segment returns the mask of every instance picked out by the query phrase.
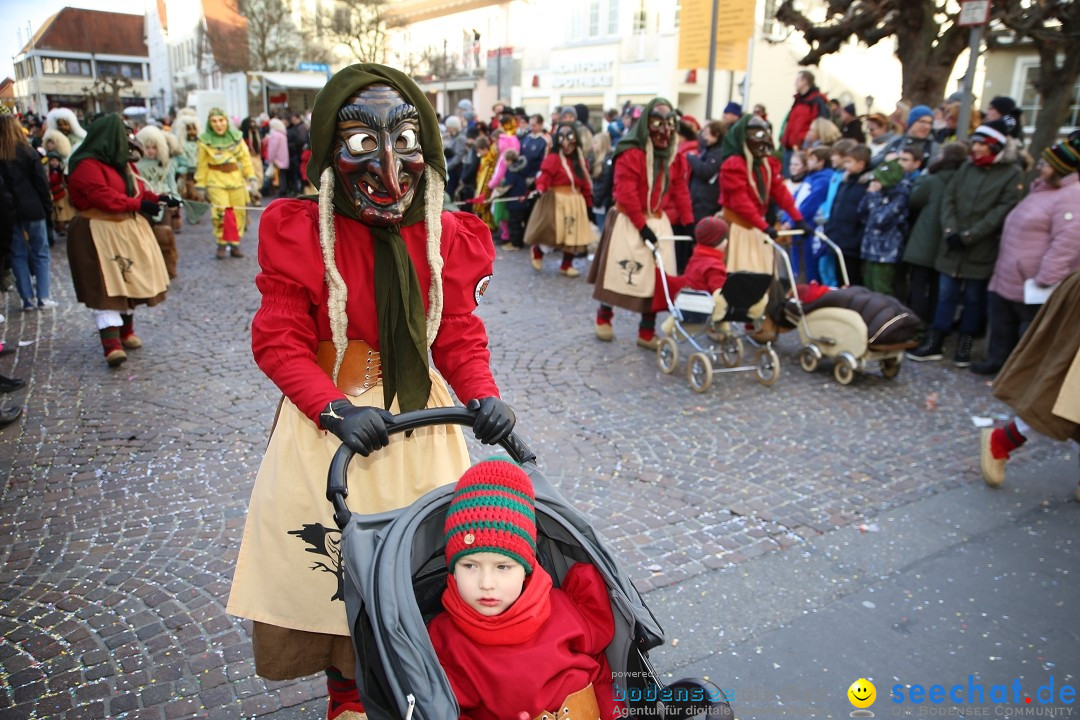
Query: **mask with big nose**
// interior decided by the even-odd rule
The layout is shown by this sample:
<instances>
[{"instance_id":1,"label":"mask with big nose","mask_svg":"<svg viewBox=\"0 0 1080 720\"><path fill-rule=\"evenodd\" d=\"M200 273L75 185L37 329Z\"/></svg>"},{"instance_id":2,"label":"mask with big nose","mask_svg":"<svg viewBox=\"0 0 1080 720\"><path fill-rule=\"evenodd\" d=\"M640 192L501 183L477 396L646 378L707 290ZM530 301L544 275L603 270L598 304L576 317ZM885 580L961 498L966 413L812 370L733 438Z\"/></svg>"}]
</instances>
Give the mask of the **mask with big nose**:
<instances>
[{"instance_id":1,"label":"mask with big nose","mask_svg":"<svg viewBox=\"0 0 1080 720\"><path fill-rule=\"evenodd\" d=\"M773 140L768 127L765 122L759 118L755 117L748 122L746 144L753 156L759 158L763 158L771 154L774 149Z\"/></svg>"},{"instance_id":2,"label":"mask with big nose","mask_svg":"<svg viewBox=\"0 0 1080 720\"><path fill-rule=\"evenodd\" d=\"M405 212L412 203L418 183L426 167L420 142L419 114L416 108L404 100L400 93L388 85L376 84L365 88L345 101L337 115L336 140L334 146L334 164L338 187L347 189L348 198L360 220L366 224L384 227L400 223Z\"/></svg>"},{"instance_id":3,"label":"mask with big nose","mask_svg":"<svg viewBox=\"0 0 1080 720\"><path fill-rule=\"evenodd\" d=\"M671 108L666 105L658 104L653 107L647 119L649 136L654 148L665 149L669 147L676 124L676 118Z\"/></svg>"},{"instance_id":4,"label":"mask with big nose","mask_svg":"<svg viewBox=\"0 0 1080 720\"><path fill-rule=\"evenodd\" d=\"M558 130L556 137L560 148L564 155L571 156L576 152L578 144L576 132L572 125L561 125Z\"/></svg>"}]
</instances>

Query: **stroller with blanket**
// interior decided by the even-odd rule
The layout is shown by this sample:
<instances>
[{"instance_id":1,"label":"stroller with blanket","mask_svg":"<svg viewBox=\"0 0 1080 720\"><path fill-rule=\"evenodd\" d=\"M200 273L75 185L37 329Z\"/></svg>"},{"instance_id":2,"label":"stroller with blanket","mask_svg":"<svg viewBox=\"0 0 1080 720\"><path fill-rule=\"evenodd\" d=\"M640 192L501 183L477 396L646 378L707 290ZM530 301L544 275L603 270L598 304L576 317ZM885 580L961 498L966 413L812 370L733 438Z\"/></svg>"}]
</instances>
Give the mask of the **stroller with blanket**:
<instances>
[{"instance_id":1,"label":"stroller with blanket","mask_svg":"<svg viewBox=\"0 0 1080 720\"><path fill-rule=\"evenodd\" d=\"M347 468L353 453L344 444L334 456L328 475L327 498L335 507L335 521L340 529L346 612L357 657L357 686L370 720L459 720L459 708L447 678L438 661L425 625L442 610L441 595L446 585L443 528L454 486L434 489L408 507L375 515L352 514L345 504ZM733 720L734 715L721 689L704 680L681 680L665 687L648 661L648 651L663 643L663 632L618 561L581 515L572 509L536 468L534 454L513 434L501 444L532 479L536 495L537 557L557 585L575 562L590 562L605 580L611 601L616 633L605 653L627 714L672 718L706 717ZM459 407L423 410L401 414L387 424L391 434L437 424L472 424L476 412Z\"/></svg>"}]
</instances>

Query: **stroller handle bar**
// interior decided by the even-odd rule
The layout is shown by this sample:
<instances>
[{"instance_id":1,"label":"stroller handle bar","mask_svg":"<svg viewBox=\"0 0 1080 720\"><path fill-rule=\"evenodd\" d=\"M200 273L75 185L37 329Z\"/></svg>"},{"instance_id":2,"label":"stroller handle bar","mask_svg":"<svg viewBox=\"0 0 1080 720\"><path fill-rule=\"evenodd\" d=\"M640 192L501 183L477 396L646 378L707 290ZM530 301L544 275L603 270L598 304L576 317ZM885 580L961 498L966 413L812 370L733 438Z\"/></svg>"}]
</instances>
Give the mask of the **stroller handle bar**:
<instances>
[{"instance_id":1,"label":"stroller handle bar","mask_svg":"<svg viewBox=\"0 0 1080 720\"><path fill-rule=\"evenodd\" d=\"M436 425L463 425L472 426L478 412L462 407L447 407L418 410L399 414L386 424L389 434L394 434ZM355 452L343 443L332 458L328 473L326 499L334 505L334 519L339 528L344 528L352 514L344 500L348 496L347 477L347 468ZM511 434L499 443L510 455L514 461L520 464L535 461L536 457L529 447L515 434Z\"/></svg>"}]
</instances>

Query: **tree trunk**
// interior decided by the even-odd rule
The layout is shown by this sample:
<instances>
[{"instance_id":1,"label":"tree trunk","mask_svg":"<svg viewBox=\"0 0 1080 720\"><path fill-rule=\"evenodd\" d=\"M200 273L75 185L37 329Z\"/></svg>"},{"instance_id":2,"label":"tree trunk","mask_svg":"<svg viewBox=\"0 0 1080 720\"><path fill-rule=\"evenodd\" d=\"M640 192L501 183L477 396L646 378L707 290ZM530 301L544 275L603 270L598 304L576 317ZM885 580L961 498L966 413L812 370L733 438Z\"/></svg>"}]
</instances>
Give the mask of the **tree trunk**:
<instances>
[{"instance_id":1,"label":"tree trunk","mask_svg":"<svg viewBox=\"0 0 1080 720\"><path fill-rule=\"evenodd\" d=\"M1036 86L1041 98L1040 109L1035 118L1035 129L1028 149L1034 157L1038 157L1042 150L1056 141L1060 128L1067 118L1073 94L1073 90L1080 75L1080 51L1070 46L1065 49L1064 61L1060 67L1056 63L1056 53L1050 48L1040 48L1040 64Z\"/></svg>"}]
</instances>

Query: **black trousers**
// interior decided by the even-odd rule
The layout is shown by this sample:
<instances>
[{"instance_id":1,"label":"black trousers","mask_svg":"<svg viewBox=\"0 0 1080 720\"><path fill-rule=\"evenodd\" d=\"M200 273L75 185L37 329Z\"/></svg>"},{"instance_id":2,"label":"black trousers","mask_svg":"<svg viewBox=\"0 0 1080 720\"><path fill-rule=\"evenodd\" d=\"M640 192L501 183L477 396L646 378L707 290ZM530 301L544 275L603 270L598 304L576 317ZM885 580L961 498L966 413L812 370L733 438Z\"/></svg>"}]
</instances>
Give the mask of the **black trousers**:
<instances>
[{"instance_id":1,"label":"black trousers","mask_svg":"<svg viewBox=\"0 0 1080 720\"><path fill-rule=\"evenodd\" d=\"M1029 305L1019 302L1010 301L991 291L988 295L988 309L990 334L987 350L987 361L998 366L1003 365L1033 320L1041 305Z\"/></svg>"},{"instance_id":2,"label":"black trousers","mask_svg":"<svg viewBox=\"0 0 1080 720\"><path fill-rule=\"evenodd\" d=\"M914 265L909 265L909 273L908 277L909 289L907 300L908 307L926 324L930 324L933 320L934 310L937 304L938 290L938 272L933 268Z\"/></svg>"}]
</instances>

